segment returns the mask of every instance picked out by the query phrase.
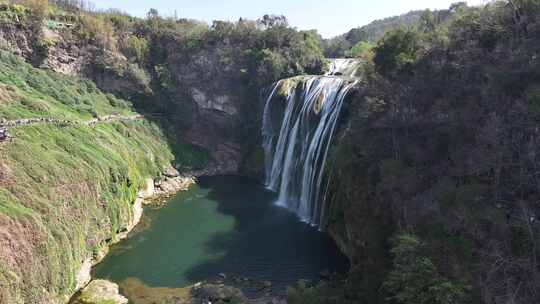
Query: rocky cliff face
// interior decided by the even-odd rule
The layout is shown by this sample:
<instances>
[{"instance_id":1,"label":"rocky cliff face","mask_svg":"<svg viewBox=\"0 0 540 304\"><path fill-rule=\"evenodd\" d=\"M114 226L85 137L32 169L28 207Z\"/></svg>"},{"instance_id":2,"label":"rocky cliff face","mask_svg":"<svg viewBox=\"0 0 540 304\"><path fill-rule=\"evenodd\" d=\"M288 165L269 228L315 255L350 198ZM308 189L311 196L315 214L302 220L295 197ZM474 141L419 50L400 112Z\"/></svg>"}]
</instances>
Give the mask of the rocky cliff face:
<instances>
[{"instance_id":1,"label":"rocky cliff face","mask_svg":"<svg viewBox=\"0 0 540 304\"><path fill-rule=\"evenodd\" d=\"M260 167L262 163L253 162L252 158L256 157L256 151L260 146L260 124L262 109L259 92L260 88L254 87L241 71L246 59L236 53L242 48L241 44L232 46L226 42L218 42L193 50L175 51L183 48L183 41L178 42L174 36L159 40L160 46L166 53L165 59L152 63L166 70L170 78L167 86L156 89L166 95L167 100L162 111L167 113L168 121L176 125L181 135L182 140L208 150L211 154L217 173L238 173L252 175L262 172L261 167L254 171L250 170L255 164ZM232 54L223 54L224 49Z\"/></svg>"},{"instance_id":2,"label":"rocky cliff face","mask_svg":"<svg viewBox=\"0 0 540 304\"><path fill-rule=\"evenodd\" d=\"M21 27L14 23L4 23L1 25L0 38L0 47L1 49L9 51L14 54L27 58L32 58L34 51L32 47L32 43L31 39L32 35L30 31L22 29Z\"/></svg>"},{"instance_id":3,"label":"rocky cliff face","mask_svg":"<svg viewBox=\"0 0 540 304\"><path fill-rule=\"evenodd\" d=\"M150 82L152 73L139 65L131 62L119 51L106 50L90 43L84 43L69 29L53 29L43 26L41 39L47 41L48 45L45 50L36 48L33 34L12 23L7 23L0 26L0 48L24 57L37 67L72 76L92 79L103 90L135 101L142 105L148 100L169 99L170 104L161 109L157 107L147 110L160 119L167 117L164 123L173 125L163 127L171 130L172 135L183 142L204 148L210 152L213 164L216 168L215 173L238 173L242 155L240 147L244 138L240 135L247 119L242 115L245 99L259 97L246 91L246 87L237 79L229 77L231 67L220 66L219 57L215 53L204 51L194 54L188 62L183 58L170 58L168 63L172 85L166 89L158 85L153 87ZM163 48L175 48L165 44ZM250 115L249 120L254 118Z\"/></svg>"}]
</instances>

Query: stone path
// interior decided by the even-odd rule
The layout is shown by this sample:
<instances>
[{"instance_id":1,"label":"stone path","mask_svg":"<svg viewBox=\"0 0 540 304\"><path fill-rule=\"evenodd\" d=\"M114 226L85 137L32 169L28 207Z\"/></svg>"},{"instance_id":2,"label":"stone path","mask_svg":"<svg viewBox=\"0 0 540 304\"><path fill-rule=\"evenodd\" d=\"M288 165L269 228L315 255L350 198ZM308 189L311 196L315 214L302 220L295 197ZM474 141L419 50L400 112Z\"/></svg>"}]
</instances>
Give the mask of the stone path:
<instances>
[{"instance_id":1,"label":"stone path","mask_svg":"<svg viewBox=\"0 0 540 304\"><path fill-rule=\"evenodd\" d=\"M100 117L87 121L74 121L52 118L42 117L44 118L33 118L13 120L8 120L0 121L0 129L7 129L19 126L24 126L42 124L70 125L83 125L92 126L100 123L116 121L130 121L144 119L143 115L138 114L136 115L125 116L119 115L109 115Z\"/></svg>"},{"instance_id":2,"label":"stone path","mask_svg":"<svg viewBox=\"0 0 540 304\"><path fill-rule=\"evenodd\" d=\"M138 114L136 115L109 115L100 117L87 121L75 121L60 119L43 117L41 118L32 118L13 120L0 120L0 143L10 138L8 131L8 129L21 126L27 126L45 124L51 124L63 126L94 126L100 123L105 123L117 121L131 121L144 119L143 115Z\"/></svg>"}]
</instances>

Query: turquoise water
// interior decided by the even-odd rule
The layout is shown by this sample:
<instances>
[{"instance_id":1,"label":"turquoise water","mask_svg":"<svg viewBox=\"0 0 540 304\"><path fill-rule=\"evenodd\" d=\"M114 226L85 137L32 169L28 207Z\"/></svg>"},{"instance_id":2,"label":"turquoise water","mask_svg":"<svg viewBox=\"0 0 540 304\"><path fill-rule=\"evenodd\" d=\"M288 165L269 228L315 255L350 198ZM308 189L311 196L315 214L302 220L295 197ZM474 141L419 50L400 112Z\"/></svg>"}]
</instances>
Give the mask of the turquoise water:
<instances>
[{"instance_id":1,"label":"turquoise water","mask_svg":"<svg viewBox=\"0 0 540 304\"><path fill-rule=\"evenodd\" d=\"M138 232L134 232L129 239L113 247L107 258L94 269L94 277L108 279L118 283L129 278L135 278L152 287L184 287L200 281L215 278L221 273L232 274L260 281L271 281L277 289L283 289L301 279L315 279L321 271L346 271L347 262L327 235L301 222L294 214L274 205L275 195L249 179L228 176L201 178L198 185L194 186L188 191L179 193L165 207L158 209L147 208Z\"/></svg>"}]
</instances>

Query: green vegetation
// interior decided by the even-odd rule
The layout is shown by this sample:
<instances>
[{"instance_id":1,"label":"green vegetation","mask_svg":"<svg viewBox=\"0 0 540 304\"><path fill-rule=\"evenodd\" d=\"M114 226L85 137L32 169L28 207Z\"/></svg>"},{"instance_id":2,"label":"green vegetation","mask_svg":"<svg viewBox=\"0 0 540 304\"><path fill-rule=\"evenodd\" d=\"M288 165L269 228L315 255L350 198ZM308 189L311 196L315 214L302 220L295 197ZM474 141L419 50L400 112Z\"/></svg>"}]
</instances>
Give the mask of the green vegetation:
<instances>
[{"instance_id":1,"label":"green vegetation","mask_svg":"<svg viewBox=\"0 0 540 304\"><path fill-rule=\"evenodd\" d=\"M325 53L327 57L336 58L345 57L356 57L352 49L356 47L361 42L373 44L377 43L388 31L403 27L413 27L419 23L423 11L413 11L403 15L387 18L381 20L377 20L365 26L353 29L347 33L337 37L330 39L325 42ZM441 15L447 15L446 11L434 12Z\"/></svg>"},{"instance_id":2,"label":"green vegetation","mask_svg":"<svg viewBox=\"0 0 540 304\"><path fill-rule=\"evenodd\" d=\"M141 64L148 63L156 67L160 63L170 62L173 52L182 57L190 57L203 50L215 52L223 63L233 63L239 66L232 72L240 76L246 72L251 76L256 76L260 79L274 81L280 78L299 74L320 72L325 63L322 51L322 39L316 31L298 31L290 27L285 17L267 15L256 21L245 20L241 19L237 22L216 21L212 26L193 20L161 17L157 10L151 8L146 19L135 18L115 10L97 13L90 10L91 4L85 1L73 1L13 0L0 6L0 15L21 25L30 27L31 20L47 21L47 26L58 29L58 22L66 22L70 24L69 28L82 44L94 45L104 50L120 51L133 61ZM275 56L264 55L275 52ZM232 49L241 51L233 54ZM39 30L36 36L43 35Z\"/></svg>"},{"instance_id":3,"label":"green vegetation","mask_svg":"<svg viewBox=\"0 0 540 304\"><path fill-rule=\"evenodd\" d=\"M129 57L133 59L134 61L144 63L148 55L149 48L148 45L148 41L144 38L139 38L135 36L132 36L127 39L127 48L124 53L127 53Z\"/></svg>"},{"instance_id":4,"label":"green vegetation","mask_svg":"<svg viewBox=\"0 0 540 304\"><path fill-rule=\"evenodd\" d=\"M400 29L408 29L419 28L424 29L428 27L435 29L435 24L447 22L456 14L468 8L466 2L455 2L449 9L432 11L428 10L422 11L414 11L401 15L374 21L367 25L353 29L343 35L324 41L325 56L335 58L344 57L356 57L354 50L361 43L365 43L376 44L380 40L389 32Z\"/></svg>"},{"instance_id":5,"label":"green vegetation","mask_svg":"<svg viewBox=\"0 0 540 304\"><path fill-rule=\"evenodd\" d=\"M162 128L145 121L102 124L95 127L49 125L13 128L14 142L0 144L0 218L9 238L23 241L9 246L16 256L1 247L0 298L19 303L69 294L73 290L75 269L89 253L94 253L126 225L135 193L145 177L155 175L175 156L179 167L200 168L210 160L210 153L177 140L193 128L214 143L232 142L242 147L242 171L255 175L264 159L259 147L259 93L277 79L294 75L319 73L326 67L325 57L360 57L366 61L364 82L349 97L339 135L331 153L329 230L351 256L352 269L348 279L338 288L315 288L301 285L289 292L290 303L330 303L340 301L379 303L537 303L540 284L538 206L538 126L540 115L539 71L540 3L536 0L495 1L484 7L470 7L460 2L443 11L419 11L379 21L325 42L315 31L299 31L288 26L284 16L265 16L256 21L216 22L211 25L195 21L161 16L157 10L150 10L146 18L135 18L116 11L94 12L82 1L21 1L0 4L0 21L27 34L32 54L23 53L36 66L61 44L84 46L84 74L97 83L37 70L10 55L0 54L0 117L8 119L46 117L82 121L109 114L132 115L131 104L97 88L131 99L137 110L147 112ZM239 113L226 120L214 113L199 113L193 92L197 88L207 98L229 97ZM59 42L44 34L42 24L59 31Z\"/></svg>"},{"instance_id":6,"label":"green vegetation","mask_svg":"<svg viewBox=\"0 0 540 304\"><path fill-rule=\"evenodd\" d=\"M165 166L173 160L173 156L160 129L147 121L106 122L93 126L64 126L53 124L15 127L9 130L14 139L0 144L0 221L5 229L3 241L16 240L13 246L0 250L0 285L2 299L10 303L31 303L45 299L53 299L71 295L75 288L75 275L83 260L90 257L126 227L133 215L133 204L137 193L146 178L160 175ZM0 57L0 115L8 119L47 117L80 121L87 121L96 116L113 114L134 115L128 102L101 93L92 82L78 80L35 69L18 58L2 53ZM183 156L187 160L196 157L186 152ZM175 161L182 165L184 159L180 158Z\"/></svg>"},{"instance_id":7,"label":"green vegetation","mask_svg":"<svg viewBox=\"0 0 540 304\"><path fill-rule=\"evenodd\" d=\"M127 115L134 114L131 105L125 101L117 98L110 94L105 94L100 91L93 82L86 80L79 80L47 71L35 69L30 65L25 63L23 59L4 52L0 52L0 116L8 120L27 118L49 117L77 121L87 121L96 117L115 114L120 115Z\"/></svg>"},{"instance_id":8,"label":"green vegetation","mask_svg":"<svg viewBox=\"0 0 540 304\"><path fill-rule=\"evenodd\" d=\"M374 45L371 43L364 41L360 41L351 48L350 50L346 51L345 56L347 57L358 58L362 58L368 60L368 61L373 60L374 53L373 52Z\"/></svg>"},{"instance_id":9,"label":"green vegetation","mask_svg":"<svg viewBox=\"0 0 540 304\"><path fill-rule=\"evenodd\" d=\"M190 139L194 142L232 143L250 149L259 146L260 138L258 128L261 110L258 102L261 92L279 79L300 74L320 74L328 65L323 53L323 40L316 31L299 31L289 26L286 17L267 15L257 20L240 19L235 22L216 21L211 25L193 20L162 16L156 9L150 9L145 18L135 18L117 10L95 11L87 1L51 0L45 10L40 8L44 1L32 0L9 0L10 14L16 15L7 31L16 36L21 35L30 40L31 45L10 41L9 49L20 50L26 60L34 66L50 65L55 70L70 73L79 73L95 82L101 90L131 101L136 109L160 125L170 142L183 142L186 132L205 139L198 138ZM196 96L210 100L225 97L230 103L226 105L237 113L233 119L220 119L221 125L215 126L212 122L218 120L219 113L210 111L200 111ZM74 61L59 59L56 54L66 54ZM200 167L199 161L193 161L192 167ZM12 7L25 8L17 13ZM244 155L256 155L255 151L249 151ZM249 145L244 145L245 138L249 140ZM40 109L39 101L33 107ZM66 48L74 44L78 48Z\"/></svg>"},{"instance_id":10,"label":"green vegetation","mask_svg":"<svg viewBox=\"0 0 540 304\"><path fill-rule=\"evenodd\" d=\"M329 291L321 286L316 287L308 287L306 281L301 281L294 287L289 287L287 290L287 304L304 304L310 303L317 304L326 303L329 298L327 292Z\"/></svg>"},{"instance_id":11,"label":"green vegetation","mask_svg":"<svg viewBox=\"0 0 540 304\"><path fill-rule=\"evenodd\" d=\"M421 50L420 37L417 32L413 30L398 29L390 32L384 36L375 49L375 53L374 62L380 73L388 75L396 71L402 71L417 61L421 55Z\"/></svg>"},{"instance_id":12,"label":"green vegetation","mask_svg":"<svg viewBox=\"0 0 540 304\"><path fill-rule=\"evenodd\" d=\"M371 71L362 85L348 97L350 102L345 110L348 118L331 153L332 177L328 196L331 202L330 230L347 248L353 263L346 297L372 303L538 303L539 272L538 259L540 231L537 199L540 192L536 177L537 157L536 130L538 123L538 87L540 63L536 58L540 47L540 2L533 0L495 1L483 7L470 7L457 3L443 19L437 12L422 12L416 25L388 31L377 43Z\"/></svg>"},{"instance_id":13,"label":"green vegetation","mask_svg":"<svg viewBox=\"0 0 540 304\"><path fill-rule=\"evenodd\" d=\"M422 253L423 245L419 239L413 235L406 234L402 234L397 236L391 252L394 256L393 261L393 269L389 274L382 287L391 294L391 299L401 304L444 304L463 303L465 300L466 288L462 284L453 282L438 274L435 265L431 259Z\"/></svg>"}]
</instances>

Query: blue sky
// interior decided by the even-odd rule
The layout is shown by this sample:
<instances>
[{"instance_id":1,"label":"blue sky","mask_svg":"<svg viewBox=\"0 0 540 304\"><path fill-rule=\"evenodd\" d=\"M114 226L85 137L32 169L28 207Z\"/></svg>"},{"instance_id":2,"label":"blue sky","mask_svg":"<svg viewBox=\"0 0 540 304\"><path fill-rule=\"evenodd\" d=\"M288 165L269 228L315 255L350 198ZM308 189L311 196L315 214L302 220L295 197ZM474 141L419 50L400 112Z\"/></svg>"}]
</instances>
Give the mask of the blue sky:
<instances>
[{"instance_id":1,"label":"blue sky","mask_svg":"<svg viewBox=\"0 0 540 304\"><path fill-rule=\"evenodd\" d=\"M282 14L288 17L290 24L300 29L316 29L325 37L332 37L343 33L354 27L364 25L374 20L407 12L411 10L429 8L433 9L440 8L448 8L450 4L459 0L263 0L151 0L91 0L99 8L117 8L136 16L144 16L149 8L157 8L162 15L174 16L175 9L179 17L203 20L209 22L216 20L226 20L235 21L242 17L250 19L256 19L265 14ZM487 0L468 0L469 4L474 5L483 3Z\"/></svg>"}]
</instances>

